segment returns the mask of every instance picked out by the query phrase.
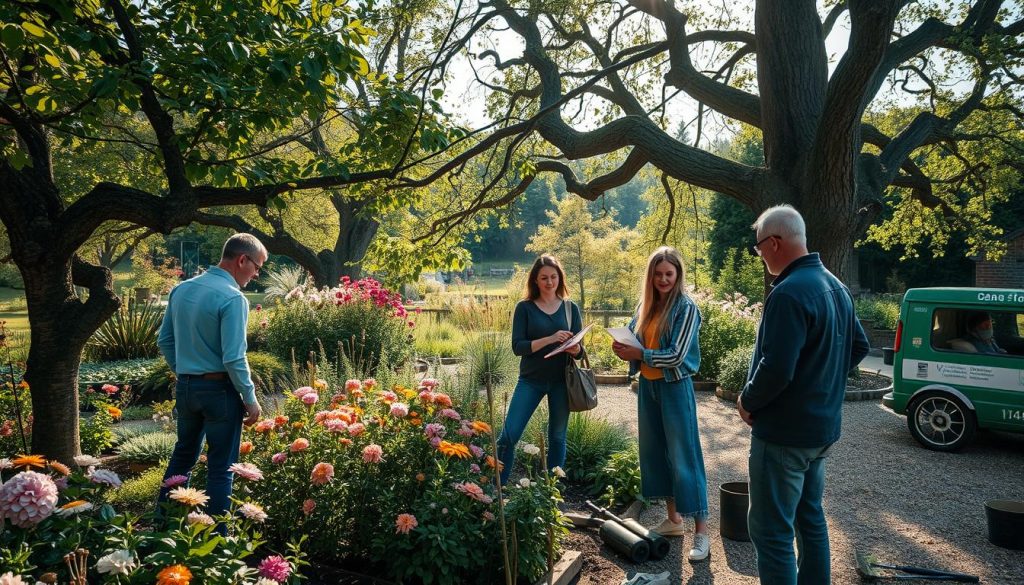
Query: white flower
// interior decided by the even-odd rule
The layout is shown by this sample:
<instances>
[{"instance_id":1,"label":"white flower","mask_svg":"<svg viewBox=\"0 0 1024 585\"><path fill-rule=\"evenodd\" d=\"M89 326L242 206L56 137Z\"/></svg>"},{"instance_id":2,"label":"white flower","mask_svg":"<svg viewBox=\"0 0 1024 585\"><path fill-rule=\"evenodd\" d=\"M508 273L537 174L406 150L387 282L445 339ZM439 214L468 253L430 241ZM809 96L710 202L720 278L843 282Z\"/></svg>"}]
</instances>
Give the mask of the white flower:
<instances>
[{"instance_id":1,"label":"white flower","mask_svg":"<svg viewBox=\"0 0 1024 585\"><path fill-rule=\"evenodd\" d=\"M560 466L556 466L551 470L554 475L560 478L564 478L566 477L566 473L564 471Z\"/></svg>"},{"instance_id":2,"label":"white flower","mask_svg":"<svg viewBox=\"0 0 1024 585\"><path fill-rule=\"evenodd\" d=\"M78 514L93 509L93 504L82 500L76 500L58 508L56 512L58 516L66 517Z\"/></svg>"},{"instance_id":3,"label":"white flower","mask_svg":"<svg viewBox=\"0 0 1024 585\"><path fill-rule=\"evenodd\" d=\"M518 483L519 487L523 488L527 488L531 486L531 482L528 477L527 479L526 477L520 479Z\"/></svg>"},{"instance_id":4,"label":"white flower","mask_svg":"<svg viewBox=\"0 0 1024 585\"><path fill-rule=\"evenodd\" d=\"M199 512L190 512L187 516L187 522L191 525L205 525L212 526L215 522L213 518L207 514Z\"/></svg>"},{"instance_id":5,"label":"white flower","mask_svg":"<svg viewBox=\"0 0 1024 585\"><path fill-rule=\"evenodd\" d=\"M104 469L95 469L89 473L88 478L94 483L101 484L105 484L115 488L122 486L122 481L115 472Z\"/></svg>"},{"instance_id":6,"label":"white flower","mask_svg":"<svg viewBox=\"0 0 1024 585\"><path fill-rule=\"evenodd\" d=\"M93 456L89 455L80 455L73 458L75 463L81 467L89 467L101 465L101 461L97 458Z\"/></svg>"},{"instance_id":7,"label":"white flower","mask_svg":"<svg viewBox=\"0 0 1024 585\"><path fill-rule=\"evenodd\" d=\"M0 585L29 585L19 576L15 575L10 572L0 575Z\"/></svg>"},{"instance_id":8,"label":"white flower","mask_svg":"<svg viewBox=\"0 0 1024 585\"><path fill-rule=\"evenodd\" d=\"M96 569L99 573L103 573L115 575L128 575L137 566L133 553L127 550L118 550L100 558L97 562Z\"/></svg>"},{"instance_id":9,"label":"white flower","mask_svg":"<svg viewBox=\"0 0 1024 585\"><path fill-rule=\"evenodd\" d=\"M279 585L277 581L270 579L266 577L262 577L258 580L257 580L255 585Z\"/></svg>"},{"instance_id":10,"label":"white flower","mask_svg":"<svg viewBox=\"0 0 1024 585\"><path fill-rule=\"evenodd\" d=\"M530 443L523 443L521 448L523 452L529 455L534 456L538 455L540 452L540 448L537 446Z\"/></svg>"},{"instance_id":11,"label":"white flower","mask_svg":"<svg viewBox=\"0 0 1024 585\"><path fill-rule=\"evenodd\" d=\"M247 518L256 522L261 523L265 521L268 517L264 510L259 505L251 503L244 503L239 508L240 513Z\"/></svg>"},{"instance_id":12,"label":"white flower","mask_svg":"<svg viewBox=\"0 0 1024 585\"><path fill-rule=\"evenodd\" d=\"M0 458L0 470L8 469L12 467L12 464L10 459L6 458Z\"/></svg>"}]
</instances>

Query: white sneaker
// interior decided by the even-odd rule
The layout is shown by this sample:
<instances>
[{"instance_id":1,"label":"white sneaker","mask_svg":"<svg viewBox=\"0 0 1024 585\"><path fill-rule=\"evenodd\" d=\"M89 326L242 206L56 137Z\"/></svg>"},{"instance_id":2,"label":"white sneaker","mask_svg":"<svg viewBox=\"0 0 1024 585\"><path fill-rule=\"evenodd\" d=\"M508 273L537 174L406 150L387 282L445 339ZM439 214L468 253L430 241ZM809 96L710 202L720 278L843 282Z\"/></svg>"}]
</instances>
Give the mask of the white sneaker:
<instances>
[{"instance_id":1,"label":"white sneaker","mask_svg":"<svg viewBox=\"0 0 1024 585\"><path fill-rule=\"evenodd\" d=\"M677 523L667 518L661 522L661 524L650 530L662 536L682 536L686 533L685 522L682 521Z\"/></svg>"},{"instance_id":2,"label":"white sneaker","mask_svg":"<svg viewBox=\"0 0 1024 585\"><path fill-rule=\"evenodd\" d=\"M710 537L706 534L698 533L694 535L694 540L693 545L688 554L688 559L692 562L701 561L707 558L710 552Z\"/></svg>"}]
</instances>

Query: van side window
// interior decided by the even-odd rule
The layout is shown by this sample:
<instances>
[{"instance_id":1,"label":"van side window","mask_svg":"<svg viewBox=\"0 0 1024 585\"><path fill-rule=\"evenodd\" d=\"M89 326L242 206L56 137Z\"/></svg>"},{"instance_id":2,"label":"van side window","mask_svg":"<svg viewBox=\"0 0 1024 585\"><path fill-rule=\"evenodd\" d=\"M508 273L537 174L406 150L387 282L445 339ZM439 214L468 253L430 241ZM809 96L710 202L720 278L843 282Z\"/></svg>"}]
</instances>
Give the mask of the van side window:
<instances>
[{"instance_id":1,"label":"van side window","mask_svg":"<svg viewBox=\"0 0 1024 585\"><path fill-rule=\"evenodd\" d=\"M936 350L963 353L973 353L1014 356L1024 356L1024 313L1001 311L984 311L954 308L937 308L932 315L931 347Z\"/></svg>"}]
</instances>

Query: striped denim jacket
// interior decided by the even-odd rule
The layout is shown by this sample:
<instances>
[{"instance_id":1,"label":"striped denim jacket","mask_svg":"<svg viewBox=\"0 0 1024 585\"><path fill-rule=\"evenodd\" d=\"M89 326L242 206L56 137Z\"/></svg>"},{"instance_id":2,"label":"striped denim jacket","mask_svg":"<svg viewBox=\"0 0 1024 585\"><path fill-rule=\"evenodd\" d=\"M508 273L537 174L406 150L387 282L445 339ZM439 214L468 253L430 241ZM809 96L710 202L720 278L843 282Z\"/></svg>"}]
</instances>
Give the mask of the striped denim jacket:
<instances>
[{"instance_id":1,"label":"striped denim jacket","mask_svg":"<svg viewBox=\"0 0 1024 585\"><path fill-rule=\"evenodd\" d=\"M696 374L700 363L700 354L698 336L701 320L701 315L695 303L686 295L681 295L675 303L669 315L671 326L664 331L659 341L660 350L645 349L643 353L643 362L650 366L662 369L666 381L671 382L679 381ZM640 361L634 359L630 363L629 374L632 377L640 371ZM638 316L635 312L628 328L640 339L635 330Z\"/></svg>"}]
</instances>

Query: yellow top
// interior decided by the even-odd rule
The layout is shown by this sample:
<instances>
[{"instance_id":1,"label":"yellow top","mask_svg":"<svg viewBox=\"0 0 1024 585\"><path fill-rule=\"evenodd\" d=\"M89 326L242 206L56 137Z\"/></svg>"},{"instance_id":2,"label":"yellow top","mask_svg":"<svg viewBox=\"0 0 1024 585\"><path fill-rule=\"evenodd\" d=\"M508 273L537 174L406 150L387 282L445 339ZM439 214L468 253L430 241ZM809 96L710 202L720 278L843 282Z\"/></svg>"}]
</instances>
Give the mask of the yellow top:
<instances>
[{"instance_id":1,"label":"yellow top","mask_svg":"<svg viewBox=\"0 0 1024 585\"><path fill-rule=\"evenodd\" d=\"M660 349L660 345L658 337L658 320L657 315L654 315L645 326L643 332L643 343L645 348L655 350ZM664 373L662 369L649 366L641 360L640 372L645 379L652 380L659 380L664 378Z\"/></svg>"}]
</instances>

